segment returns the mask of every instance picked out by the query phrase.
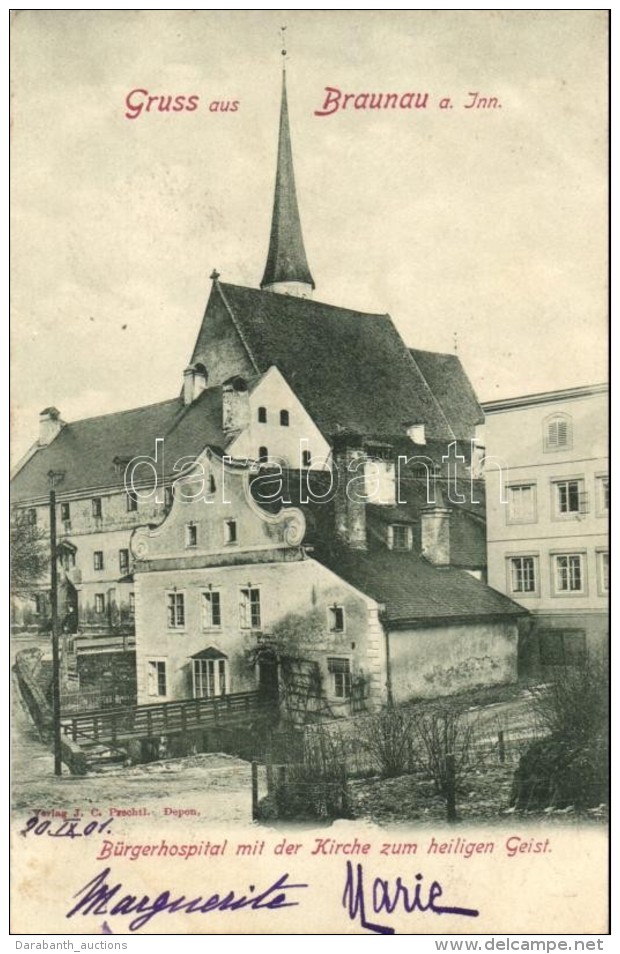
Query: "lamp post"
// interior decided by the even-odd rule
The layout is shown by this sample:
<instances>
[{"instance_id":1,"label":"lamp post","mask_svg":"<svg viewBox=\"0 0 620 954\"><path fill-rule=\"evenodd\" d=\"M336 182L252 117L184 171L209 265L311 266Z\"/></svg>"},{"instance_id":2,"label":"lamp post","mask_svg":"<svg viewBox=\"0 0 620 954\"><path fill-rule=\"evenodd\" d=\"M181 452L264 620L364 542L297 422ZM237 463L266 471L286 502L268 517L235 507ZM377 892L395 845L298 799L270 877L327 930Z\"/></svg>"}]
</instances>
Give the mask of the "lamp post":
<instances>
[{"instance_id":1,"label":"lamp post","mask_svg":"<svg viewBox=\"0 0 620 954\"><path fill-rule=\"evenodd\" d=\"M56 505L55 482L65 476L50 470L48 477L50 486L49 503L50 531L51 565L51 603L52 625L52 648L53 670L52 675L53 709L54 761L54 775L62 776L61 737L60 662L59 639L58 603Z\"/></svg>"}]
</instances>

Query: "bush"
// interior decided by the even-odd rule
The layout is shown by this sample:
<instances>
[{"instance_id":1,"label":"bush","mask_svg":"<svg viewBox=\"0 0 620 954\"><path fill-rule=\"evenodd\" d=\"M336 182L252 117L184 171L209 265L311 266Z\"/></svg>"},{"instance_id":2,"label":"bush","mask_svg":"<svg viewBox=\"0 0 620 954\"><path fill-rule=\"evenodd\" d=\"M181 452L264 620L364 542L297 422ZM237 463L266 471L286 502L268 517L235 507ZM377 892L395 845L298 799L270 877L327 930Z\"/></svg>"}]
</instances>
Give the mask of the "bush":
<instances>
[{"instance_id":1,"label":"bush","mask_svg":"<svg viewBox=\"0 0 620 954\"><path fill-rule=\"evenodd\" d=\"M583 665L562 670L552 685L536 691L534 701L539 723L548 736L531 744L521 758L514 777L511 804L520 809L563 808L573 806L579 809L598 806L608 798L608 717L609 711L608 672L602 662L588 657Z\"/></svg>"}]
</instances>

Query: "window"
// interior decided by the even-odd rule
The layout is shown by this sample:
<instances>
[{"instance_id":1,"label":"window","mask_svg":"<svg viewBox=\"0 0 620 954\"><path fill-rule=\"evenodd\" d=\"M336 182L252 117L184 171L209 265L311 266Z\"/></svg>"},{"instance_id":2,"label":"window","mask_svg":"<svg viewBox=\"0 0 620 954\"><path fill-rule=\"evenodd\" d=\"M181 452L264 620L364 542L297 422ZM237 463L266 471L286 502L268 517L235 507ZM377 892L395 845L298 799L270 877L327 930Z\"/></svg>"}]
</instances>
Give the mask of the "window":
<instances>
[{"instance_id":1,"label":"window","mask_svg":"<svg viewBox=\"0 0 620 954\"><path fill-rule=\"evenodd\" d=\"M223 657L219 659L193 659L193 668L194 698L211 698L225 695L227 690L226 661Z\"/></svg>"},{"instance_id":2,"label":"window","mask_svg":"<svg viewBox=\"0 0 620 954\"><path fill-rule=\"evenodd\" d=\"M564 449L569 449L572 445L572 423L569 415L563 414L556 414L549 418L544 422L544 449L547 451L552 451Z\"/></svg>"},{"instance_id":3,"label":"window","mask_svg":"<svg viewBox=\"0 0 620 954\"><path fill-rule=\"evenodd\" d=\"M407 435L414 444L422 445L426 445L425 428L425 424L413 424L407 428Z\"/></svg>"},{"instance_id":4,"label":"window","mask_svg":"<svg viewBox=\"0 0 620 954\"><path fill-rule=\"evenodd\" d=\"M532 556L511 557L509 561L510 573L510 588L511 592L519 594L530 594L535 593L537 589L536 568L536 558Z\"/></svg>"},{"instance_id":5,"label":"window","mask_svg":"<svg viewBox=\"0 0 620 954\"><path fill-rule=\"evenodd\" d=\"M604 515L608 514L609 510L610 493L609 490L609 479L607 475L596 477L597 503L597 513L600 515Z\"/></svg>"},{"instance_id":6,"label":"window","mask_svg":"<svg viewBox=\"0 0 620 954\"><path fill-rule=\"evenodd\" d=\"M186 547L197 547L197 526L191 522L190 524L186 525Z\"/></svg>"},{"instance_id":7,"label":"window","mask_svg":"<svg viewBox=\"0 0 620 954\"><path fill-rule=\"evenodd\" d=\"M70 504L66 502L60 504L60 513L61 519L64 523L69 522L71 517L70 510Z\"/></svg>"},{"instance_id":8,"label":"window","mask_svg":"<svg viewBox=\"0 0 620 954\"><path fill-rule=\"evenodd\" d=\"M135 618L135 593L131 592L129 595L129 614L131 618Z\"/></svg>"},{"instance_id":9,"label":"window","mask_svg":"<svg viewBox=\"0 0 620 954\"><path fill-rule=\"evenodd\" d=\"M258 460L261 464L267 462L269 456L268 452L268 448L265 446L261 446L258 450Z\"/></svg>"},{"instance_id":10,"label":"window","mask_svg":"<svg viewBox=\"0 0 620 954\"><path fill-rule=\"evenodd\" d=\"M556 594L577 593L585 593L585 568L583 554L559 554L553 556L555 590Z\"/></svg>"},{"instance_id":11,"label":"window","mask_svg":"<svg viewBox=\"0 0 620 954\"><path fill-rule=\"evenodd\" d=\"M138 499L137 494L133 491L127 492L126 501L126 508L128 512L136 512L138 509Z\"/></svg>"},{"instance_id":12,"label":"window","mask_svg":"<svg viewBox=\"0 0 620 954\"><path fill-rule=\"evenodd\" d=\"M94 603L95 613L99 614L103 614L105 611L105 594L95 594L95 601Z\"/></svg>"},{"instance_id":13,"label":"window","mask_svg":"<svg viewBox=\"0 0 620 954\"><path fill-rule=\"evenodd\" d=\"M37 513L36 508L30 508L27 512L27 523L32 526L37 525Z\"/></svg>"},{"instance_id":14,"label":"window","mask_svg":"<svg viewBox=\"0 0 620 954\"><path fill-rule=\"evenodd\" d=\"M312 458L310 450L302 450L302 467L310 467L312 463Z\"/></svg>"},{"instance_id":15,"label":"window","mask_svg":"<svg viewBox=\"0 0 620 954\"><path fill-rule=\"evenodd\" d=\"M225 542L228 544L233 544L237 542L237 526L236 521L232 519L227 519L224 523Z\"/></svg>"},{"instance_id":16,"label":"window","mask_svg":"<svg viewBox=\"0 0 620 954\"><path fill-rule=\"evenodd\" d=\"M546 630L539 633L540 660L542 666L557 666L582 665L586 658L586 639L585 632L581 630Z\"/></svg>"},{"instance_id":17,"label":"window","mask_svg":"<svg viewBox=\"0 0 620 954\"><path fill-rule=\"evenodd\" d=\"M336 698L349 699L351 694L351 677L350 660L345 658L340 658L328 657L327 661L329 673L332 675L332 682L333 694Z\"/></svg>"},{"instance_id":18,"label":"window","mask_svg":"<svg viewBox=\"0 0 620 954\"><path fill-rule=\"evenodd\" d=\"M221 603L220 592L215 590L212 590L202 593L202 619L204 628L219 628L221 625Z\"/></svg>"},{"instance_id":19,"label":"window","mask_svg":"<svg viewBox=\"0 0 620 954\"><path fill-rule=\"evenodd\" d=\"M165 697L167 693L166 664L165 661L158 660L156 661L149 661L147 665L147 689L149 697Z\"/></svg>"},{"instance_id":20,"label":"window","mask_svg":"<svg viewBox=\"0 0 620 954\"><path fill-rule=\"evenodd\" d=\"M406 525L395 524L388 527L388 548L395 550L410 550L412 545L412 537L411 528Z\"/></svg>"},{"instance_id":21,"label":"window","mask_svg":"<svg viewBox=\"0 0 620 954\"><path fill-rule=\"evenodd\" d=\"M598 587L600 595L605 595L609 593L609 555L608 551L597 551L597 565Z\"/></svg>"},{"instance_id":22,"label":"window","mask_svg":"<svg viewBox=\"0 0 620 954\"><path fill-rule=\"evenodd\" d=\"M168 486L164 488L164 506L167 510L171 508L173 501L173 486Z\"/></svg>"},{"instance_id":23,"label":"window","mask_svg":"<svg viewBox=\"0 0 620 954\"><path fill-rule=\"evenodd\" d=\"M34 611L36 615L44 615L46 610L46 600L44 594L35 594L34 599Z\"/></svg>"},{"instance_id":24,"label":"window","mask_svg":"<svg viewBox=\"0 0 620 954\"><path fill-rule=\"evenodd\" d=\"M216 484L214 476L211 472L209 475L208 485L209 489L208 492L212 495L216 493Z\"/></svg>"},{"instance_id":25,"label":"window","mask_svg":"<svg viewBox=\"0 0 620 954\"><path fill-rule=\"evenodd\" d=\"M92 507L92 516L97 519L100 519L102 516L102 498L96 497L92 499L91 503Z\"/></svg>"},{"instance_id":26,"label":"window","mask_svg":"<svg viewBox=\"0 0 620 954\"><path fill-rule=\"evenodd\" d=\"M554 492L555 502L554 511L556 516L561 517L582 514L586 512L586 496L583 490L583 481L579 479L554 481Z\"/></svg>"},{"instance_id":27,"label":"window","mask_svg":"<svg viewBox=\"0 0 620 954\"><path fill-rule=\"evenodd\" d=\"M74 550L71 550L63 546L61 560L63 566L65 570L70 570L76 567L76 554Z\"/></svg>"},{"instance_id":28,"label":"window","mask_svg":"<svg viewBox=\"0 0 620 954\"><path fill-rule=\"evenodd\" d=\"M167 616L169 628L182 628L185 624L185 609L184 594L180 593L169 593L167 596Z\"/></svg>"},{"instance_id":29,"label":"window","mask_svg":"<svg viewBox=\"0 0 620 954\"><path fill-rule=\"evenodd\" d=\"M329 629L330 633L342 633L345 629L345 621L344 608L339 605L335 604L328 608Z\"/></svg>"},{"instance_id":30,"label":"window","mask_svg":"<svg viewBox=\"0 0 620 954\"><path fill-rule=\"evenodd\" d=\"M288 427L290 422L290 415L288 410L280 410L280 425Z\"/></svg>"},{"instance_id":31,"label":"window","mask_svg":"<svg viewBox=\"0 0 620 954\"><path fill-rule=\"evenodd\" d=\"M509 523L528 523L536 521L536 484L521 484L507 487L508 499L508 514L507 518Z\"/></svg>"},{"instance_id":32,"label":"window","mask_svg":"<svg viewBox=\"0 0 620 954\"><path fill-rule=\"evenodd\" d=\"M126 573L129 568L129 549L119 549L119 568L121 572Z\"/></svg>"},{"instance_id":33,"label":"window","mask_svg":"<svg viewBox=\"0 0 620 954\"><path fill-rule=\"evenodd\" d=\"M103 551L94 551L93 558L94 556L94 568L96 571L100 571L104 569L104 560Z\"/></svg>"},{"instance_id":34,"label":"window","mask_svg":"<svg viewBox=\"0 0 620 954\"><path fill-rule=\"evenodd\" d=\"M261 624L260 589L249 587L241 589L240 616L240 627L243 629L260 629Z\"/></svg>"},{"instance_id":35,"label":"window","mask_svg":"<svg viewBox=\"0 0 620 954\"><path fill-rule=\"evenodd\" d=\"M259 423L267 423L267 411L266 407L260 406L262 407L258 407L257 418Z\"/></svg>"}]
</instances>

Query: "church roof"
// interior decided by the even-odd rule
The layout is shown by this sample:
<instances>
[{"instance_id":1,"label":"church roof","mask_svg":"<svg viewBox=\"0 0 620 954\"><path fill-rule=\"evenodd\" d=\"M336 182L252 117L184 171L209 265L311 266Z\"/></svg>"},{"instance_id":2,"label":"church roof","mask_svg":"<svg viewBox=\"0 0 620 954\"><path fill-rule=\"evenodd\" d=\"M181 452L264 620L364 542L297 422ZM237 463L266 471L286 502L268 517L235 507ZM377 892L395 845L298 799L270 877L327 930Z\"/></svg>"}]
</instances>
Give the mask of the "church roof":
<instances>
[{"instance_id":1,"label":"church roof","mask_svg":"<svg viewBox=\"0 0 620 954\"><path fill-rule=\"evenodd\" d=\"M12 483L12 498L14 502L46 496L49 492L48 474L50 470L65 474L55 489L60 498L64 493L121 485L125 463L139 455L154 457L156 438L164 438L164 475L171 475L174 462L188 455L197 456L207 444L216 448L223 448L224 438L221 428L221 388L212 388L203 392L193 404L187 406L178 398L142 407L86 419L66 424L50 445L38 449L16 475Z\"/></svg>"},{"instance_id":2,"label":"church roof","mask_svg":"<svg viewBox=\"0 0 620 954\"><path fill-rule=\"evenodd\" d=\"M469 439L472 429L475 425L484 423L484 414L469 380L457 355L433 352L417 349L409 349L410 353L440 405L457 438Z\"/></svg>"},{"instance_id":3,"label":"church roof","mask_svg":"<svg viewBox=\"0 0 620 954\"><path fill-rule=\"evenodd\" d=\"M428 437L438 440L452 440L455 436L437 400L398 332L389 315L365 313L310 300L215 281L191 362L202 360L208 353L208 315L219 297L235 323L256 370L263 374L275 363L324 435L330 437L347 432L374 439L391 439L405 434L406 427L413 423L424 423Z\"/></svg>"},{"instance_id":4,"label":"church roof","mask_svg":"<svg viewBox=\"0 0 620 954\"><path fill-rule=\"evenodd\" d=\"M285 282L299 282L316 287L308 266L304 245L295 184L286 88L286 75L283 71L277 166L269 249L265 270L260 288L276 283Z\"/></svg>"}]
</instances>

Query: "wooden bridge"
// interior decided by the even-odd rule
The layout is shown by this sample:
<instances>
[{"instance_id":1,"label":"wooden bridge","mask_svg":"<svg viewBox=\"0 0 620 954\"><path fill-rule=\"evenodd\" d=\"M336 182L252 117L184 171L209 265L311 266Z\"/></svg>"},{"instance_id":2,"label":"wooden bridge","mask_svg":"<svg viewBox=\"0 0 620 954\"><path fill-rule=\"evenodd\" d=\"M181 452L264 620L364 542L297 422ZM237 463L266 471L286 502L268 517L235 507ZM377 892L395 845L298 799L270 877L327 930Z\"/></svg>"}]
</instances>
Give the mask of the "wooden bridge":
<instances>
[{"instance_id":1,"label":"wooden bridge","mask_svg":"<svg viewBox=\"0 0 620 954\"><path fill-rule=\"evenodd\" d=\"M277 710L277 699L259 692L246 692L211 698L188 699L172 702L103 709L61 715L61 723L63 734L79 745L86 742L116 745L132 739L151 739L163 736L182 735L188 731L212 728L229 728L247 723L260 714L276 716Z\"/></svg>"}]
</instances>

